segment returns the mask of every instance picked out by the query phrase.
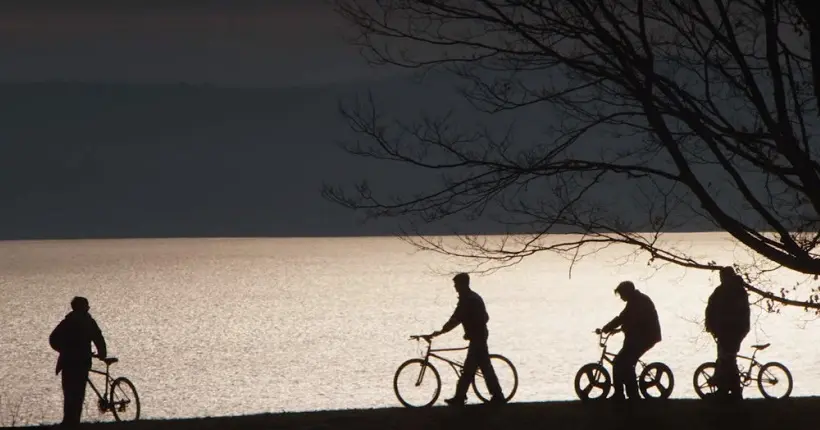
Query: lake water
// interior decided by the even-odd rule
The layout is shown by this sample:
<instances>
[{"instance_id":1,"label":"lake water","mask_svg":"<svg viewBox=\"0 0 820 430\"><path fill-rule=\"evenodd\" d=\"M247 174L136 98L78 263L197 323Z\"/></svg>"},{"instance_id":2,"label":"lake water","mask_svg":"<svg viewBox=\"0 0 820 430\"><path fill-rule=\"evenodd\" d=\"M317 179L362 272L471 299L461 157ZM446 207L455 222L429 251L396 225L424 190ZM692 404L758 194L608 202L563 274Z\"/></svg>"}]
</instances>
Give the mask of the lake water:
<instances>
[{"instance_id":1,"label":"lake water","mask_svg":"<svg viewBox=\"0 0 820 430\"><path fill-rule=\"evenodd\" d=\"M457 299L448 273L470 267L435 254L414 252L413 248L395 238L319 238L315 239L200 239L3 242L0 250L0 425L60 421L62 404L59 378L53 374L56 354L48 345L48 334L69 310L69 300L77 294L90 298L91 311L105 333L110 354L122 360L111 369L134 382L140 394L145 418L170 418L327 409L387 407L399 406L392 390L392 377L399 363L418 354L418 347L406 337L439 329L454 308ZM490 349L508 356L517 366L521 382L514 401L574 400L573 381L577 368L600 355L593 329L604 324L624 307L612 290L620 280L630 279L656 302L665 338L644 358L666 362L676 374L674 397L693 398L692 373L699 363L713 359L713 346L701 323L705 301L717 282L715 274L672 267L648 268L645 259L626 260L627 248L610 248L576 265L570 278L568 261L550 254L536 255L516 266L473 279L473 288L484 297L490 316ZM795 376L794 396L820 394L818 327L812 316L794 308L773 316L753 307L754 326L742 347L771 341L773 346L759 355L762 361L782 361ZM696 255L707 255L723 265L739 255L725 236L717 234L669 235ZM450 396L455 386L454 373L439 365L443 381L442 398ZM435 341L438 346L462 346L460 327ZM83 420L105 420L88 404ZM755 387L746 391L747 397L760 397Z\"/></svg>"}]
</instances>

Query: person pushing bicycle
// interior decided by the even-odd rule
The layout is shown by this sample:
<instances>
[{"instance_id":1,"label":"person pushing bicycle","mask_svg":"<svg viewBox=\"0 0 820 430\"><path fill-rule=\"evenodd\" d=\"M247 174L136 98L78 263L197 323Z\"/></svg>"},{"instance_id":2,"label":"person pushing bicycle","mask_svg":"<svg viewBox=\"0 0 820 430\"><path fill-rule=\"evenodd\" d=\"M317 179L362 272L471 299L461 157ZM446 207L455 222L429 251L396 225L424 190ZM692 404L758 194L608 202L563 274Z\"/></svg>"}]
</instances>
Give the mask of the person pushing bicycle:
<instances>
[{"instance_id":1,"label":"person pushing bicycle","mask_svg":"<svg viewBox=\"0 0 820 430\"><path fill-rule=\"evenodd\" d=\"M103 360L107 355L105 340L98 325L89 312L90 307L87 299L83 297L74 297L71 303L72 310L56 327L49 336L50 346L59 353L56 368L56 374L62 373L62 387L64 395L64 413L61 428L72 428L80 425L86 386L92 359L91 342L96 346L98 356Z\"/></svg>"},{"instance_id":2,"label":"person pushing bicycle","mask_svg":"<svg viewBox=\"0 0 820 430\"><path fill-rule=\"evenodd\" d=\"M614 290L626 304L622 312L608 323L600 330L606 333L612 333L620 327L624 334L623 346L614 359L613 366L613 384L615 391L612 399L619 400L624 400L624 388L629 399L640 399L636 378L635 367L639 359L656 344L661 341L661 330L658 315L653 302L648 296L637 290L631 281L623 281Z\"/></svg>"},{"instance_id":3,"label":"person pushing bicycle","mask_svg":"<svg viewBox=\"0 0 820 430\"><path fill-rule=\"evenodd\" d=\"M470 341L462 372L458 381L455 394L452 398L444 400L450 406L463 406L466 400L466 393L475 376L476 370L480 368L487 384L487 388L492 396L490 403L494 404L505 403L505 398L490 360L487 341L488 337L487 323L489 319L483 299L470 288L470 279L468 273L459 273L453 277L454 287L459 296L456 308L449 320L440 329L426 336L430 338L449 332L460 324L464 327L464 339Z\"/></svg>"}]
</instances>

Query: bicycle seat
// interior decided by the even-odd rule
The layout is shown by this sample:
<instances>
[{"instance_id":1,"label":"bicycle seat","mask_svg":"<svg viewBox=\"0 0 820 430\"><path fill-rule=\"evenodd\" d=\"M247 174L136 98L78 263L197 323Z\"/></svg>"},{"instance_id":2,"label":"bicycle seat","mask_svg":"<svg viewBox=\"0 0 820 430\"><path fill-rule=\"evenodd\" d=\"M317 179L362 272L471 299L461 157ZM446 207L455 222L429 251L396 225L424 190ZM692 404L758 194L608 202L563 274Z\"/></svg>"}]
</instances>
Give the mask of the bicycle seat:
<instances>
[{"instance_id":1,"label":"bicycle seat","mask_svg":"<svg viewBox=\"0 0 820 430\"><path fill-rule=\"evenodd\" d=\"M118 362L118 358L114 357L108 357L102 360L106 365L110 365Z\"/></svg>"},{"instance_id":2,"label":"bicycle seat","mask_svg":"<svg viewBox=\"0 0 820 430\"><path fill-rule=\"evenodd\" d=\"M753 345L752 348L756 350L763 350L767 348L772 344L768 343L767 344L757 345Z\"/></svg>"}]
</instances>

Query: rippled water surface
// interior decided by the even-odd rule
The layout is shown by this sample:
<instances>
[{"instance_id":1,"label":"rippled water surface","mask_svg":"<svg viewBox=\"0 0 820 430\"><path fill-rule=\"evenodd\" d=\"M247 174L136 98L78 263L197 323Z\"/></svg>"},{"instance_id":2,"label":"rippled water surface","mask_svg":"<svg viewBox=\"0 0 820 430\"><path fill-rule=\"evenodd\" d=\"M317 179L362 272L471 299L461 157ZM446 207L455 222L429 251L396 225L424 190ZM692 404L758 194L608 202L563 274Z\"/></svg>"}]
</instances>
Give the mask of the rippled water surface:
<instances>
[{"instance_id":1,"label":"rippled water surface","mask_svg":"<svg viewBox=\"0 0 820 430\"><path fill-rule=\"evenodd\" d=\"M265 412L398 406L392 390L392 376L399 363L418 354L417 345L406 336L438 329L449 316L457 301L447 271L468 268L434 254L413 252L411 247L394 238L311 239L201 239L10 242L0 244L0 424L60 421L62 402L59 379L53 374L56 355L48 346L48 334L68 310L73 295L86 295L108 342L110 354L122 359L112 367L117 374L129 377L139 390L145 418L229 415ZM473 288L484 297L490 316L490 348L515 362L522 380L515 401L573 400L572 380L579 366L598 357L599 349L592 330L610 320L624 305L611 291L620 280L630 279L653 298L660 313L664 339L645 358L667 362L676 374L674 397L695 397L690 376L699 363L712 359L713 345L700 326L706 299L717 282L712 274L667 267L655 272L642 260L623 260L629 250L611 248L574 266L570 279L568 261L551 255L537 255L514 267L473 279ZM788 365L795 378L794 396L820 394L818 327L803 311L789 310L780 315L765 314L754 308L754 328L742 346L745 351L752 343L773 342L760 356L763 361L778 360ZM718 234L673 236L697 255L708 255L723 265L736 255L736 249ZM444 385L442 397L450 397L455 385L454 373L440 365ZM462 346L461 328L436 340L439 346ZM89 406L83 420L106 420ZM759 396L754 389L747 396Z\"/></svg>"}]
</instances>

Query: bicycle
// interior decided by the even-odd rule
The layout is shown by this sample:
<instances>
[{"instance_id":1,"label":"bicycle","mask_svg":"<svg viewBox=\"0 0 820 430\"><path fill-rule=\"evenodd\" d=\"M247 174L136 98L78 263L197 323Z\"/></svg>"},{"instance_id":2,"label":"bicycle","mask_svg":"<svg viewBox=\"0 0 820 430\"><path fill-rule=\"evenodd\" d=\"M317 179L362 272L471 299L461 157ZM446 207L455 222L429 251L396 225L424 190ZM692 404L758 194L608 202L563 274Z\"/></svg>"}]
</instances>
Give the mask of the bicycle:
<instances>
[{"instance_id":1,"label":"bicycle","mask_svg":"<svg viewBox=\"0 0 820 430\"><path fill-rule=\"evenodd\" d=\"M419 341L424 339L427 343L427 351L423 354L423 358L415 358L407 360L399 366L395 374L393 384L395 393L399 401L406 407L414 408L432 406L439 397L441 390L441 378L439 372L430 361L431 357L446 362L455 372L459 378L463 369L463 363L449 359L437 354L441 352L462 351L469 347L433 349L431 337L427 335L412 335L409 339ZM499 354L489 354L490 360L497 375L507 402L515 395L518 385L518 377L517 370L509 359ZM491 395L480 388L486 389L486 383L478 385L477 381L484 379L479 368L471 385L473 390L479 399L485 403L490 401ZM400 382L409 378L410 384L406 387ZM423 382L428 382L429 387L422 387ZM413 395L420 391L417 400Z\"/></svg>"},{"instance_id":2,"label":"bicycle","mask_svg":"<svg viewBox=\"0 0 820 430\"><path fill-rule=\"evenodd\" d=\"M580 368L576 374L574 385L576 394L582 401L605 399L612 387L612 380L609 373L602 363L606 362L613 366L616 354L607 351L607 342L612 335L622 330L617 330L607 334L596 328L595 332L599 337L599 344L602 349L601 356L598 361L585 364ZM638 380L639 390L645 399L666 399L670 397L674 387L674 376L671 370L666 364L659 362L654 362L647 364L638 359L638 363L642 369ZM582 384L585 378L587 383Z\"/></svg>"},{"instance_id":3,"label":"bicycle","mask_svg":"<svg viewBox=\"0 0 820 430\"><path fill-rule=\"evenodd\" d=\"M756 381L760 392L766 399L780 399L788 397L791 393L793 386L792 375L785 365L778 362L770 362L761 365L755 358L757 353L767 348L772 344L768 343L760 345L752 345L753 353L750 358L739 354L735 357L749 362L748 368L744 369L740 365L738 370L740 378L741 390L751 385L752 381ZM716 368L716 362L707 362L702 364L697 368L693 377L694 388L698 396L703 399L716 392L717 388L714 379ZM770 391L782 381L785 381L784 391L779 395ZM756 378L752 377L753 368L759 368Z\"/></svg>"},{"instance_id":4,"label":"bicycle","mask_svg":"<svg viewBox=\"0 0 820 430\"><path fill-rule=\"evenodd\" d=\"M98 398L98 408L101 414L111 411L117 421L135 421L139 419L140 413L140 401L136 390L132 382L128 379L124 377L113 378L110 374L110 366L119 361L116 357L108 357L103 359L95 355L94 357L105 363L105 371L95 369L91 368L89 372L105 376L105 385L103 393L95 386L89 375L88 383ZM126 412L133 412L133 417L126 416Z\"/></svg>"}]
</instances>

